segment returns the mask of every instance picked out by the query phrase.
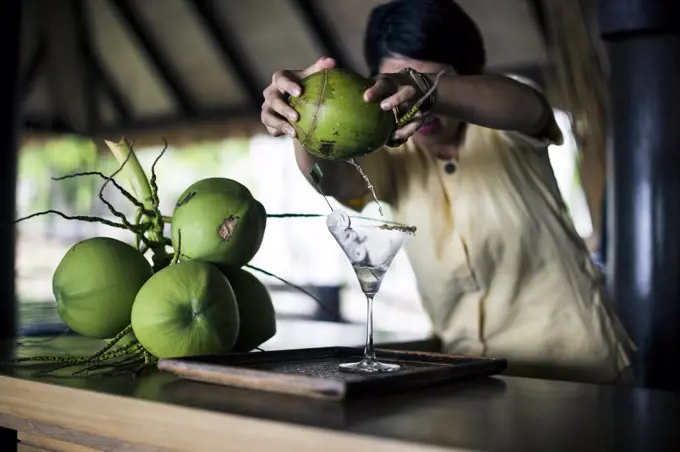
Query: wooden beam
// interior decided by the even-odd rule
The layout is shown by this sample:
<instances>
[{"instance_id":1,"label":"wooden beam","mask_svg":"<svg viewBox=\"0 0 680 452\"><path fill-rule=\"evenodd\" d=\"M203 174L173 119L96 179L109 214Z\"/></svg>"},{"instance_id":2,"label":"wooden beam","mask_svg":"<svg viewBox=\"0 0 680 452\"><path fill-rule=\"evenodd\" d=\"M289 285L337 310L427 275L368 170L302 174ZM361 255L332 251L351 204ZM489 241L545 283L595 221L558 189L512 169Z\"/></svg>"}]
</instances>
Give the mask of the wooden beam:
<instances>
[{"instance_id":1,"label":"wooden beam","mask_svg":"<svg viewBox=\"0 0 680 452\"><path fill-rule=\"evenodd\" d=\"M292 0L310 30L315 36L323 48L325 55L334 59L339 67L353 69L349 59L338 43L337 39L332 35L330 27L323 14L317 7L313 0Z\"/></svg>"},{"instance_id":2,"label":"wooden beam","mask_svg":"<svg viewBox=\"0 0 680 452\"><path fill-rule=\"evenodd\" d=\"M195 105L189 92L182 82L181 78L177 73L170 62L163 53L160 47L155 41L153 37L147 31L148 26L142 23L135 11L134 2L130 0L110 0L111 3L117 10L128 26L129 30L134 34L141 47L151 62L169 90L174 99L179 105L184 115L191 116L195 115L196 111Z\"/></svg>"},{"instance_id":3,"label":"wooden beam","mask_svg":"<svg viewBox=\"0 0 680 452\"><path fill-rule=\"evenodd\" d=\"M86 59L102 88L111 101L118 116L123 119L128 120L131 116L132 109L126 97L116 85L113 78L99 60L98 54L94 50L90 48L86 54Z\"/></svg>"},{"instance_id":4,"label":"wooden beam","mask_svg":"<svg viewBox=\"0 0 680 452\"><path fill-rule=\"evenodd\" d=\"M236 36L230 31L228 25L220 22L218 19L218 13L216 7L215 0L186 0L189 5L193 7L206 28L208 33L220 51L221 59L225 66L233 71L238 78L245 89L251 101L252 106L255 110L259 110L263 101L262 89L258 84L254 75L254 70L248 63L247 57L240 46L237 44L238 40Z\"/></svg>"},{"instance_id":5,"label":"wooden beam","mask_svg":"<svg viewBox=\"0 0 680 452\"><path fill-rule=\"evenodd\" d=\"M244 132L259 131L265 132L259 117L259 111L240 107L231 109L219 109L201 112L198 116L179 116L175 115L159 116L140 120L133 118L123 120L111 125L103 125L89 133L77 130L67 123L59 118L34 115L25 117L21 124L24 129L36 134L79 134L84 136L109 138L129 134L138 133L142 134L169 133L173 134L180 130L184 130L191 134L192 129L198 129L206 127L214 128L219 127L230 129L235 124L243 128Z\"/></svg>"},{"instance_id":6,"label":"wooden beam","mask_svg":"<svg viewBox=\"0 0 680 452\"><path fill-rule=\"evenodd\" d=\"M99 125L101 121L98 105L98 89L99 85L97 75L87 59L87 55L92 52L92 38L86 16L84 0L69 0L74 22L74 27L73 32L76 39L76 47L77 57L80 63L79 68L82 72L81 76L84 84L84 99L86 113L87 129L92 130L96 129Z\"/></svg>"},{"instance_id":7,"label":"wooden beam","mask_svg":"<svg viewBox=\"0 0 680 452\"><path fill-rule=\"evenodd\" d=\"M39 10L41 22L46 39L47 50L46 69L49 75L48 80L50 97L56 116L70 124L73 129L86 133L91 124L89 117L87 82L88 76L86 70L82 53L81 41L76 30L77 19L73 9L74 2L52 1L44 4Z\"/></svg>"},{"instance_id":8,"label":"wooden beam","mask_svg":"<svg viewBox=\"0 0 680 452\"><path fill-rule=\"evenodd\" d=\"M528 0L530 8L533 9L536 18L544 40L547 42L549 38L549 32L547 27L547 23L545 15L545 10L543 4L543 0Z\"/></svg>"},{"instance_id":9,"label":"wooden beam","mask_svg":"<svg viewBox=\"0 0 680 452\"><path fill-rule=\"evenodd\" d=\"M20 78L20 94L19 96L21 106L26 102L31 93L38 75L45 64L47 45L46 47L44 36L40 36L35 50L28 63L23 75Z\"/></svg>"},{"instance_id":10,"label":"wooden beam","mask_svg":"<svg viewBox=\"0 0 680 452\"><path fill-rule=\"evenodd\" d=\"M166 129L187 128L199 126L206 124L214 124L225 123L231 121L259 121L259 111L254 111L250 109L245 110L241 107L230 109L220 109L201 112L200 115L188 116L178 116L172 115L149 118L138 120L121 121L113 125L103 127L96 131L96 135L103 136L121 135L129 133L142 132L152 132Z\"/></svg>"},{"instance_id":11,"label":"wooden beam","mask_svg":"<svg viewBox=\"0 0 680 452\"><path fill-rule=\"evenodd\" d=\"M79 133L84 134L84 132L75 130L72 125L60 118L56 117L46 118L31 115L27 115L22 119L21 128L33 133L50 134L72 134Z\"/></svg>"}]
</instances>

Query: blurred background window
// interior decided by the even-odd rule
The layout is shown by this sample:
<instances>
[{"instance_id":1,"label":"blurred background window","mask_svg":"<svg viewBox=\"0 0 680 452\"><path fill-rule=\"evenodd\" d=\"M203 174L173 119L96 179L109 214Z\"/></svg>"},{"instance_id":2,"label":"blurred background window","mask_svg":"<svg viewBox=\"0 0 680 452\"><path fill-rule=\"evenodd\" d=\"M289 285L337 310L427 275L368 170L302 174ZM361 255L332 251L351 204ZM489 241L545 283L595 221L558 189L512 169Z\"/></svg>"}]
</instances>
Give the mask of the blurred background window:
<instances>
[{"instance_id":1,"label":"blurred background window","mask_svg":"<svg viewBox=\"0 0 680 452\"><path fill-rule=\"evenodd\" d=\"M115 1L91 0L84 2L25 0L22 28L21 91L23 134L18 185L18 217L53 208L69 215L112 217L97 197L101 181L91 176L57 181L52 178L79 171L99 170L110 175L116 166L108 151L98 150L87 135L117 140L124 135L139 143L137 153L146 170L161 149L163 135L171 146L157 167L162 210L169 215L179 193L192 182L210 176L231 177L247 185L270 213L327 213L328 205L304 180L295 163L290 139L268 137L258 119L263 90L275 70L306 67L322 55L333 56L340 65L367 74L361 45L369 10L386 0L250 0L246 2L166 0ZM584 237L596 236L601 222L599 211L604 185L601 99L605 94L594 53L584 2L556 2L549 0L458 0L477 23L485 39L488 72L520 75L539 84L553 105L566 142L548 149L557 181L579 233ZM279 316L365 323L365 301L349 264L320 219L269 219L263 245L251 264L314 292L331 312L320 311L314 300L273 277L257 274L270 287ZM67 249L80 240L101 234L131 241L131 234L94 223L66 220L53 214L30 219L18 225L17 283L23 333L64 329L56 313L51 287L51 275ZM376 303L376 328L387 330L428 331L431 324L420 303L413 272L403 251L389 270ZM103 195L130 216L133 207L110 185ZM369 203L364 214L377 215L376 205Z\"/></svg>"},{"instance_id":2,"label":"blurred background window","mask_svg":"<svg viewBox=\"0 0 680 452\"><path fill-rule=\"evenodd\" d=\"M178 197L187 186L199 179L216 176L232 178L246 185L271 213L326 213L329 209L325 201L306 181L296 165L291 140L259 134L252 137L200 142L179 148L170 146L157 166L161 210L169 216ZM326 304L338 295L340 320L363 324L365 320L365 298L348 261L327 230L322 218L270 218L262 246L251 264L305 288L324 288L319 293ZM51 209L70 215L94 216L115 219L97 197L102 181L92 175L57 181L52 178L79 172L97 170L109 174L116 170L116 161L107 153L98 151L92 141L71 136L54 139L29 141L21 148L18 189L18 213L20 217ZM60 331L64 329L56 313L51 287L52 273L68 248L80 240L97 235L115 237L132 243L132 234L102 224L69 220L50 214L29 219L18 224L17 277L22 329L26 334L35 331ZM421 305L413 272L403 250L396 258L387 275L376 306L376 329L422 332L430 331L430 322ZM592 231L588 210L578 176L576 147L569 126L569 117L557 110L557 119L565 135L565 145L550 147L549 152L557 181L580 234L586 238ZM278 315L282 317L315 318L321 314L315 300L297 290L292 290L278 279L254 272L270 287ZM109 184L103 195L126 215L133 216L134 208ZM136 149L141 165L148 170L163 147L159 146ZM378 217L377 206L371 202L362 213ZM385 215L390 216L389 206L384 206ZM331 199L331 206L341 207Z\"/></svg>"}]
</instances>

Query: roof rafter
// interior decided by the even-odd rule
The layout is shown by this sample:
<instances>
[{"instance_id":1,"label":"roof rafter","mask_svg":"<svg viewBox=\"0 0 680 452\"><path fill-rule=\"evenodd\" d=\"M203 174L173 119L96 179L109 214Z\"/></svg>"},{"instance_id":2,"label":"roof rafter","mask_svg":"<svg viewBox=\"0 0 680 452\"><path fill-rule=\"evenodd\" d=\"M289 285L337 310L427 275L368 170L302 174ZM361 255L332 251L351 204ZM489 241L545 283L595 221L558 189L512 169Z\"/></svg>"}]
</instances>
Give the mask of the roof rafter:
<instances>
[{"instance_id":1,"label":"roof rafter","mask_svg":"<svg viewBox=\"0 0 680 452\"><path fill-rule=\"evenodd\" d=\"M87 125L88 129L93 130L100 126L100 113L97 102L97 91L99 81L96 74L87 58L88 53L92 53L92 40L88 25L86 18L85 4L84 0L70 0L70 5L74 18L74 31L76 42L76 51L81 62L81 75L83 83L85 110L87 113Z\"/></svg>"},{"instance_id":2,"label":"roof rafter","mask_svg":"<svg viewBox=\"0 0 680 452\"><path fill-rule=\"evenodd\" d=\"M47 2L38 12L42 30L45 34L47 82L50 101L54 107L54 116L68 124L75 130L86 131L93 126L91 114L89 110L87 73L82 50L82 41L79 37L79 27L78 0L57 2Z\"/></svg>"},{"instance_id":3,"label":"roof rafter","mask_svg":"<svg viewBox=\"0 0 680 452\"><path fill-rule=\"evenodd\" d=\"M129 102L121 91L116 85L112 77L107 70L101 63L97 54L90 50L89 48L85 56L88 64L98 80L101 87L111 101L115 110L119 117L128 120L131 116L131 108Z\"/></svg>"},{"instance_id":4,"label":"roof rafter","mask_svg":"<svg viewBox=\"0 0 680 452\"><path fill-rule=\"evenodd\" d=\"M214 0L186 0L188 4L194 8L197 14L204 24L209 35L217 46L221 55L221 59L225 66L233 71L247 92L251 104L254 109L259 110L263 100L262 91L254 76L255 72L253 68L249 65L245 54L238 44L238 40L234 34L229 30L227 24L223 25L218 21L216 7Z\"/></svg>"},{"instance_id":5,"label":"roof rafter","mask_svg":"<svg viewBox=\"0 0 680 452\"><path fill-rule=\"evenodd\" d=\"M167 128L225 122L232 120L238 120L251 119L259 123L259 114L251 109L245 110L241 107L236 107L232 108L223 108L205 111L199 116L186 117L178 116L163 116L139 120L121 121L118 123L103 127L96 133L101 136L114 135L119 135L134 132L141 132L158 129Z\"/></svg>"},{"instance_id":6,"label":"roof rafter","mask_svg":"<svg viewBox=\"0 0 680 452\"><path fill-rule=\"evenodd\" d=\"M301 14L310 31L314 34L321 44L323 49L328 57L334 58L338 66L348 69L352 69L350 61L334 36L332 36L330 25L325 19L323 14L317 7L314 0L291 0Z\"/></svg>"},{"instance_id":7,"label":"roof rafter","mask_svg":"<svg viewBox=\"0 0 680 452\"><path fill-rule=\"evenodd\" d=\"M43 66L44 66L46 54L46 46L44 36L41 35L36 46L36 48L30 59L24 72L21 77L20 81L21 93L19 97L21 104L25 103L32 90L34 85Z\"/></svg>"},{"instance_id":8,"label":"roof rafter","mask_svg":"<svg viewBox=\"0 0 680 452\"><path fill-rule=\"evenodd\" d=\"M547 43L548 37L548 31L545 14L545 10L543 4L543 0L529 0L529 5L533 10L539 26L543 38Z\"/></svg>"},{"instance_id":9,"label":"roof rafter","mask_svg":"<svg viewBox=\"0 0 680 452\"><path fill-rule=\"evenodd\" d=\"M191 95L182 82L181 78L177 73L170 62L163 53L160 47L155 41L135 12L134 2L129 0L110 0L127 24L130 30L136 37L143 50L147 55L154 66L154 68L160 76L178 104L184 115L193 116L196 114L196 108Z\"/></svg>"}]
</instances>

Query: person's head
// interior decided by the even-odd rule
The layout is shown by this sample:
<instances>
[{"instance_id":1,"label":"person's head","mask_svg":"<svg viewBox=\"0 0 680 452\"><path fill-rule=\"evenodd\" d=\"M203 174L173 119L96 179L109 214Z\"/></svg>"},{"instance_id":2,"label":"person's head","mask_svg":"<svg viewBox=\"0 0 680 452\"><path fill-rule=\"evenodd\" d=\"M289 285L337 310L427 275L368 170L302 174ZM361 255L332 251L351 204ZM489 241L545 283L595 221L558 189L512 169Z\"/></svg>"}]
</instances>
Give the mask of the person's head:
<instances>
[{"instance_id":1,"label":"person's head","mask_svg":"<svg viewBox=\"0 0 680 452\"><path fill-rule=\"evenodd\" d=\"M424 73L436 73L443 69L462 75L482 74L486 60L486 54L481 33L472 19L454 0L392 0L373 9L369 17L364 40L364 56L372 76L382 73L391 73L409 67ZM458 122L450 118L432 115L418 133L424 139L438 141L449 139L458 128Z\"/></svg>"}]
</instances>

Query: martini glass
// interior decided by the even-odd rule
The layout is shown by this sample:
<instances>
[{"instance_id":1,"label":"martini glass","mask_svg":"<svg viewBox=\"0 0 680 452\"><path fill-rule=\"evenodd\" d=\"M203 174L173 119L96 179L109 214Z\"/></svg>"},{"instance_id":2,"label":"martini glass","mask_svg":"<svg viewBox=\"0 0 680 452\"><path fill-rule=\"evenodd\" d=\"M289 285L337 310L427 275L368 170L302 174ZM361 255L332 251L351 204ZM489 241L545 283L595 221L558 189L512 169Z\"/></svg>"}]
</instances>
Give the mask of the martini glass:
<instances>
[{"instance_id":1,"label":"martini glass","mask_svg":"<svg viewBox=\"0 0 680 452\"><path fill-rule=\"evenodd\" d=\"M327 216L326 223L329 230L350 261L367 301L366 343L362 360L354 363L344 363L339 365L340 370L345 372L362 373L393 372L401 369L401 365L381 362L376 359L373 344L373 301L380 288L385 275L396 255L401 249L407 240L415 234L415 228L395 223L362 217L350 216L345 212L337 210Z\"/></svg>"}]
</instances>

